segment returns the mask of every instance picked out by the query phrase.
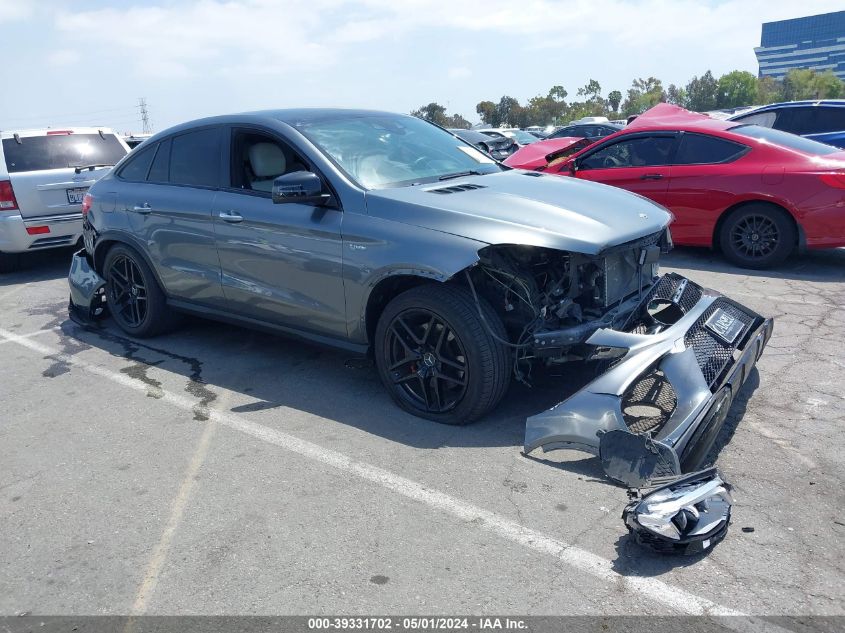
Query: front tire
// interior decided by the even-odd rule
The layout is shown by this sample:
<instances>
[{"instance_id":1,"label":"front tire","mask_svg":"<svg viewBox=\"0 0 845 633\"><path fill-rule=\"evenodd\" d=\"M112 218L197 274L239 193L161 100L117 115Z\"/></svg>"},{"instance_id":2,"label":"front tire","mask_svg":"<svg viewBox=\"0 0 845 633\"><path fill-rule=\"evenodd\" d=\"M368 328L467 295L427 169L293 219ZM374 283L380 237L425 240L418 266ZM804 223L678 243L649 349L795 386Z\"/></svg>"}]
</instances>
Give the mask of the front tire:
<instances>
[{"instance_id":1,"label":"front tire","mask_svg":"<svg viewBox=\"0 0 845 633\"><path fill-rule=\"evenodd\" d=\"M467 424L483 416L496 406L504 395L510 382L510 355L507 347L495 339L508 340L500 319L484 300L480 299L484 321L479 314L478 307L470 293L462 287L437 284L428 284L409 289L392 300L381 315L375 333L375 356L380 378L398 406L415 415L444 424L457 425Z\"/></svg>"},{"instance_id":2,"label":"front tire","mask_svg":"<svg viewBox=\"0 0 845 633\"><path fill-rule=\"evenodd\" d=\"M166 304L166 298L146 261L134 249L122 244L117 244L108 251L103 267L103 271L106 282L106 299L109 311L120 328L129 335L140 338L152 337L169 329L175 324L176 317Z\"/></svg>"},{"instance_id":3,"label":"front tire","mask_svg":"<svg viewBox=\"0 0 845 633\"><path fill-rule=\"evenodd\" d=\"M786 211L776 206L762 203L753 203L741 207L732 212L724 222L720 230L719 242L726 259L740 267L754 269L767 269L782 263L793 251L797 241L796 229L793 221Z\"/></svg>"}]
</instances>

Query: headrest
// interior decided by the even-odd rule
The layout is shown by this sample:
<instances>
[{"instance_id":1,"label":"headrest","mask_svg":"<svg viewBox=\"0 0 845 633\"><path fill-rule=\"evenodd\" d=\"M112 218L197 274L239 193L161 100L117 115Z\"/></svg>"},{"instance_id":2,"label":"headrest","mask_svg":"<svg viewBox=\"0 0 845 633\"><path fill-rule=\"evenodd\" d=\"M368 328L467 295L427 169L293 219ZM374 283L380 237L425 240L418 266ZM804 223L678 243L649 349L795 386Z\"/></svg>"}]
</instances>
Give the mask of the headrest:
<instances>
[{"instance_id":1,"label":"headrest","mask_svg":"<svg viewBox=\"0 0 845 633\"><path fill-rule=\"evenodd\" d=\"M283 152L279 146L273 143L261 142L251 146L248 151L249 159L254 174L258 177L278 176L284 173L286 169L286 160Z\"/></svg>"}]
</instances>

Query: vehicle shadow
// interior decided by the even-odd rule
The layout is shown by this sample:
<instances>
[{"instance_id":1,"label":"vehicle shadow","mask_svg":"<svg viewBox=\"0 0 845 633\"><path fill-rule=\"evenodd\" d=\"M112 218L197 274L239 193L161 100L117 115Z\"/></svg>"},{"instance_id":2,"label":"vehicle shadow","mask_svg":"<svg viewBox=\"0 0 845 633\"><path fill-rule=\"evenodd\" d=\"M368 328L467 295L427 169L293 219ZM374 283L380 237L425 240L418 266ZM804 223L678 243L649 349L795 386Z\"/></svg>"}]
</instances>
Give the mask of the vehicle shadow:
<instances>
[{"instance_id":1,"label":"vehicle shadow","mask_svg":"<svg viewBox=\"0 0 845 633\"><path fill-rule=\"evenodd\" d=\"M0 287L12 286L27 283L51 280L67 276L69 270L72 254L76 248L62 248L21 254L20 269L13 272L0 274Z\"/></svg>"},{"instance_id":2,"label":"vehicle shadow","mask_svg":"<svg viewBox=\"0 0 845 633\"><path fill-rule=\"evenodd\" d=\"M745 276L820 282L842 282L845 277L845 248L807 251L806 253L795 255L779 266L771 270L755 270L740 268L726 261L720 253L705 248L677 247L661 259L661 264L667 267Z\"/></svg>"},{"instance_id":3,"label":"vehicle shadow","mask_svg":"<svg viewBox=\"0 0 845 633\"><path fill-rule=\"evenodd\" d=\"M416 448L523 446L525 418L542 411L565 399L590 380L592 375L582 367L552 372L535 371L533 387L514 382L501 404L488 416L466 427L446 426L407 414L395 405L382 385L374 366L366 359L296 340L191 317L175 332L152 339L139 340L128 337L108 318L101 326L84 328L67 319L66 308L58 304L50 307L64 335L61 352L71 356L92 346L127 361L120 371L150 384L150 395L156 398L157 380L147 372L153 367L183 376L185 392L200 396L198 408L214 406L216 387L244 395L227 410L236 413L256 413L273 410L288 411L297 424L319 424L325 418ZM602 472L596 461L596 470L589 469L590 477Z\"/></svg>"}]
</instances>

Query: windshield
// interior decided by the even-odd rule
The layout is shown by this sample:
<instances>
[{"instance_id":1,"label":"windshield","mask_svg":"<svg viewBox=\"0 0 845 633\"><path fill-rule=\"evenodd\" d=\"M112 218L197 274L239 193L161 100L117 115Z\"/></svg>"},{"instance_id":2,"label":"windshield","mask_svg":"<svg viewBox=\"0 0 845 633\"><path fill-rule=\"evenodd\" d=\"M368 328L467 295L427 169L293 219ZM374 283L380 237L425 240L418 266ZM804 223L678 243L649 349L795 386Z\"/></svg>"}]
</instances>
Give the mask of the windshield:
<instances>
[{"instance_id":1,"label":"windshield","mask_svg":"<svg viewBox=\"0 0 845 633\"><path fill-rule=\"evenodd\" d=\"M526 145L534 142L538 139L531 134L522 130L513 130L512 133L519 144Z\"/></svg>"},{"instance_id":2,"label":"windshield","mask_svg":"<svg viewBox=\"0 0 845 633\"><path fill-rule=\"evenodd\" d=\"M484 174L503 170L496 162L472 146L434 125L414 117L384 114L336 116L324 119L297 123L296 127L353 180L365 188L382 188L430 182L458 174L473 173Z\"/></svg>"},{"instance_id":3,"label":"windshield","mask_svg":"<svg viewBox=\"0 0 845 633\"><path fill-rule=\"evenodd\" d=\"M62 133L41 136L21 137L19 142L15 139L3 139L3 148L9 173L57 169L98 164L115 165L127 152L114 134L72 134Z\"/></svg>"},{"instance_id":4,"label":"windshield","mask_svg":"<svg viewBox=\"0 0 845 633\"><path fill-rule=\"evenodd\" d=\"M731 132L764 141L787 148L814 155L825 155L841 151L841 149L786 132L760 126L744 124L729 129Z\"/></svg>"}]
</instances>

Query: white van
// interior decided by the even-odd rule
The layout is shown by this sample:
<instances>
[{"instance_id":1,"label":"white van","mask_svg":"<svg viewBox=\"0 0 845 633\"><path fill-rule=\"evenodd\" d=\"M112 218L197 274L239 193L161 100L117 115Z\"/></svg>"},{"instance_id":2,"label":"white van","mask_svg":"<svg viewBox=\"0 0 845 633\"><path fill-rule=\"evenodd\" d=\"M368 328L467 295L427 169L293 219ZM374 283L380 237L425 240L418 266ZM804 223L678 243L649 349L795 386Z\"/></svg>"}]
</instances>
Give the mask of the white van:
<instances>
[{"instance_id":1,"label":"white van","mask_svg":"<svg viewBox=\"0 0 845 633\"><path fill-rule=\"evenodd\" d=\"M129 152L129 146L112 131L106 128L75 127L62 129L38 129L0 132L0 273L16 269L22 252L75 245L82 235L82 201L89 187Z\"/></svg>"}]
</instances>

